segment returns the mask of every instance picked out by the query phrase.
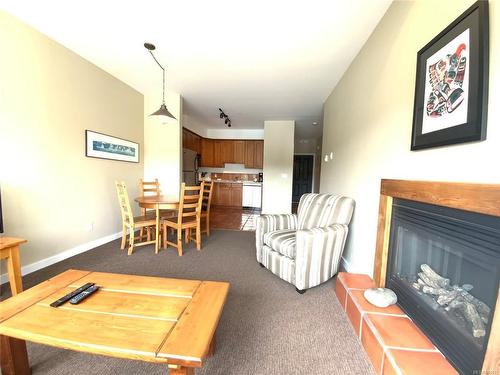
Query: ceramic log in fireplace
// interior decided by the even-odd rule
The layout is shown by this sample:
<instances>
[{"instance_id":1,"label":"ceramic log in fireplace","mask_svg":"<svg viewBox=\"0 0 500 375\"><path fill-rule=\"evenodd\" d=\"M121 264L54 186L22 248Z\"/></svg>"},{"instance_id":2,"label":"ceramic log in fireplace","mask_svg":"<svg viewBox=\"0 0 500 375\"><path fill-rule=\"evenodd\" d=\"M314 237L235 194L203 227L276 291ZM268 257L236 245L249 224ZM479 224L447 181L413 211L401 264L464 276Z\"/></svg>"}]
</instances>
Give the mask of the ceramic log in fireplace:
<instances>
[{"instance_id":1,"label":"ceramic log in fireplace","mask_svg":"<svg viewBox=\"0 0 500 375\"><path fill-rule=\"evenodd\" d=\"M399 304L412 319L428 336L460 373L469 373L498 370L500 366L499 352L500 308L498 304L500 271L500 185L437 183L411 181L382 180L376 262L373 276L379 286L386 286L394 290L398 296Z\"/></svg>"}]
</instances>

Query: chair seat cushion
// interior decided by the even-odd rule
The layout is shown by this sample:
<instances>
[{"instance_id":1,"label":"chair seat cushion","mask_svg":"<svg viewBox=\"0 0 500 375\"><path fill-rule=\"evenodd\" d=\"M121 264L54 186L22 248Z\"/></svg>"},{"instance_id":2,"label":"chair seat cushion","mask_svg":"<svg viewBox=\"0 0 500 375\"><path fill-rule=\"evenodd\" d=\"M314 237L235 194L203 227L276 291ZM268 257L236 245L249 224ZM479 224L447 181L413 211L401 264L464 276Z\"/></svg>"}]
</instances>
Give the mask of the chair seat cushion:
<instances>
[{"instance_id":1,"label":"chair seat cushion","mask_svg":"<svg viewBox=\"0 0 500 375\"><path fill-rule=\"evenodd\" d=\"M265 244L275 251L289 258L295 259L296 253L296 230L284 229L286 230L279 230L268 232L264 234L264 244Z\"/></svg>"}]
</instances>

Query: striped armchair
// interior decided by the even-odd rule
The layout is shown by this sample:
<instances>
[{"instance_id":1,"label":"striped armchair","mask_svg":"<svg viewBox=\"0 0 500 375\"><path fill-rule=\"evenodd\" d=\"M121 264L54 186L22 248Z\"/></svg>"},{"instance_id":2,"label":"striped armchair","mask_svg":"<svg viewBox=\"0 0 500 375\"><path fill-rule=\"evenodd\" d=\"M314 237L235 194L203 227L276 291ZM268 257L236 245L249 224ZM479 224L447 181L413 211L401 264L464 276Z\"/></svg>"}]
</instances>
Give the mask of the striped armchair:
<instances>
[{"instance_id":1,"label":"striped armchair","mask_svg":"<svg viewBox=\"0 0 500 375\"><path fill-rule=\"evenodd\" d=\"M256 238L256 251L257 261L276 275L295 286L298 293L304 293L306 289L316 286L330 279L338 272L338 268L348 232L348 226L354 210L354 200L345 196L325 194L306 194L301 197L297 214L267 215L262 215L257 219Z\"/></svg>"}]
</instances>

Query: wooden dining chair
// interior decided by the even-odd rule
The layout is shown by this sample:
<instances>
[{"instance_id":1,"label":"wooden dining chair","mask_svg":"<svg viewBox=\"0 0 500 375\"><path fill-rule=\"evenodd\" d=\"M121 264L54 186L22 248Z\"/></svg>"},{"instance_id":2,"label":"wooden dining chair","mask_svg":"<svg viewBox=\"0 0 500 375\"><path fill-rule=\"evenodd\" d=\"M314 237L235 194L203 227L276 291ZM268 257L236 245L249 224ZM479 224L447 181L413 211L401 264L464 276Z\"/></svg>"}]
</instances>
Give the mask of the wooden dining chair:
<instances>
[{"instance_id":1,"label":"wooden dining chair","mask_svg":"<svg viewBox=\"0 0 500 375\"><path fill-rule=\"evenodd\" d=\"M135 246L141 246L156 243L156 240L151 240L151 233L154 233L154 229L156 225L156 221L155 217L139 216L134 218L125 183L122 181L115 181L116 188L122 216L122 234L121 249L125 248L127 240L127 229L129 230L128 251L128 255L131 255ZM140 242L135 242L135 230L149 228L146 241ZM142 240L142 236L137 239Z\"/></svg>"},{"instance_id":2,"label":"wooden dining chair","mask_svg":"<svg viewBox=\"0 0 500 375\"><path fill-rule=\"evenodd\" d=\"M201 251L201 208L202 204L204 183L202 182L200 186L187 186L182 182L177 217L167 218L163 220L163 242L165 249L170 245L177 248L179 256L183 255L182 246L182 231L185 231L185 242L189 244L189 240L193 239L191 236L191 229L195 229L196 233L195 242L196 240L196 248ZM177 230L177 239L176 243L168 241L167 236L167 228L169 227Z\"/></svg>"},{"instance_id":3,"label":"wooden dining chair","mask_svg":"<svg viewBox=\"0 0 500 375\"><path fill-rule=\"evenodd\" d=\"M144 179L140 179L139 182L139 190L141 194L142 197L149 196L160 196L161 192L160 189L160 185L157 178L153 181L144 181ZM148 211L146 208L141 208L141 212L143 216L147 216L146 215Z\"/></svg>"},{"instance_id":4,"label":"wooden dining chair","mask_svg":"<svg viewBox=\"0 0 500 375\"><path fill-rule=\"evenodd\" d=\"M204 229L201 230L201 233L207 233L208 236L210 236L210 210L212 198L213 186L213 182L211 181L209 182L204 182L204 186L203 193L201 214L202 226L204 223Z\"/></svg>"}]
</instances>

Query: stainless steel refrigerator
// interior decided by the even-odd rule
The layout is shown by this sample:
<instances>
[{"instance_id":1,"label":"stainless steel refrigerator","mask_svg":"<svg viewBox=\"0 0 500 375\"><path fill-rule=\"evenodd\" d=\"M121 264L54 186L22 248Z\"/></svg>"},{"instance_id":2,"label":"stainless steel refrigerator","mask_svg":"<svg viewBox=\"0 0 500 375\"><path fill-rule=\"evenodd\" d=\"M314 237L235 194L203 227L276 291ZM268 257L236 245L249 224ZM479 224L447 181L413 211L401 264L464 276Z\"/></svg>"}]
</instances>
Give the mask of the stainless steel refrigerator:
<instances>
[{"instance_id":1,"label":"stainless steel refrigerator","mask_svg":"<svg viewBox=\"0 0 500 375\"><path fill-rule=\"evenodd\" d=\"M198 176L199 156L196 152L185 148L183 150L183 181L188 185L198 185Z\"/></svg>"}]
</instances>

